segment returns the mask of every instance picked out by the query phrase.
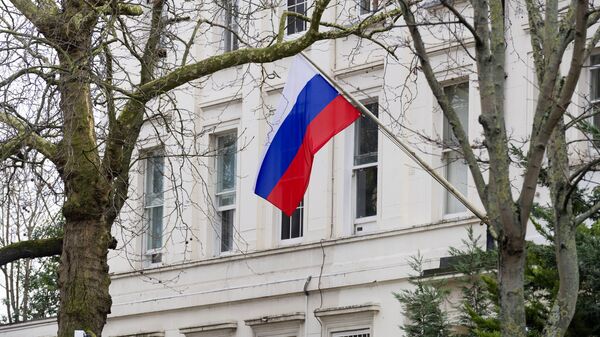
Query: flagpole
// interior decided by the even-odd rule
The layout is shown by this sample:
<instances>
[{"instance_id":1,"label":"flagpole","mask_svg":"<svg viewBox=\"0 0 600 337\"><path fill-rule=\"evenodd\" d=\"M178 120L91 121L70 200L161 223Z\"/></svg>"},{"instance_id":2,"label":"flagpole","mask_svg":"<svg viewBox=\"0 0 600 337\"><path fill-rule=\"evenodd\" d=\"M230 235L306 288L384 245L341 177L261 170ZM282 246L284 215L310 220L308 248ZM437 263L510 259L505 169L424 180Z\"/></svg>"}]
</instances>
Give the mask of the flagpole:
<instances>
[{"instance_id":1,"label":"flagpole","mask_svg":"<svg viewBox=\"0 0 600 337\"><path fill-rule=\"evenodd\" d=\"M406 154L412 159L434 179L453 195L468 209L484 223L489 224L487 216L474 205L458 190L444 177L437 172L403 141L398 137L358 100L343 88L303 52L300 54L316 69L347 99L367 117L374 121L382 132L386 136Z\"/></svg>"}]
</instances>

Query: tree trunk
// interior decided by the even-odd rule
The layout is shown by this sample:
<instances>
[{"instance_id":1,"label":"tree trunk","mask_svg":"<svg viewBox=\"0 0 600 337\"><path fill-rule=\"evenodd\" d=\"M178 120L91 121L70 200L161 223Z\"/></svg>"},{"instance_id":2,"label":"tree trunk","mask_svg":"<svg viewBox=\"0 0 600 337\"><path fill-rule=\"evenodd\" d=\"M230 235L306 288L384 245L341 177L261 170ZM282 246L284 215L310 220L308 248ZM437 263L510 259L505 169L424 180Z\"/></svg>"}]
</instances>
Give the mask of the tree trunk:
<instances>
[{"instance_id":1,"label":"tree trunk","mask_svg":"<svg viewBox=\"0 0 600 337\"><path fill-rule=\"evenodd\" d=\"M548 319L544 332L545 337L561 337L565 335L576 309L577 297L579 290L579 271L576 242L576 226L572 202L569 191L571 187L567 146L564 122L560 120L548 145L549 183L554 213L554 244L557 270L559 275L559 288L554 302L549 312Z\"/></svg>"},{"instance_id":2,"label":"tree trunk","mask_svg":"<svg viewBox=\"0 0 600 337\"><path fill-rule=\"evenodd\" d=\"M557 260L557 269L559 273L559 290L555 301L549 313L548 320L543 336L552 337L560 337L564 336L569 326L576 309L577 297L579 289L579 277L578 262L576 244L576 228L572 223L572 218L565 214L560 214L557 225L555 229L555 253Z\"/></svg>"},{"instance_id":3,"label":"tree trunk","mask_svg":"<svg viewBox=\"0 0 600 337\"><path fill-rule=\"evenodd\" d=\"M70 46L69 57L61 57L61 65L70 71L62 74L59 86L61 97L60 106L64 121L63 129L64 137L61 144L61 153L64 157L61 176L65 186L66 199L62 211L65 218L62 252L59 269L60 305L58 317L58 337L73 337L73 330L84 330L94 336L100 336L111 306L109 291L110 279L108 273L107 254L111 240L110 225L106 221L105 213L109 203L110 183L103 172L95 138L93 107L90 86L91 32L95 23L91 22L78 32L77 36L71 37L74 48Z\"/></svg>"},{"instance_id":4,"label":"tree trunk","mask_svg":"<svg viewBox=\"0 0 600 337\"><path fill-rule=\"evenodd\" d=\"M67 218L64 229L63 250L59 269L60 301L60 307L58 319L59 325L58 337L73 337L73 330L85 330L90 333L100 336L112 303L109 293L110 278L108 274L107 254L111 237L105 222L98 220L69 221Z\"/></svg>"},{"instance_id":5,"label":"tree trunk","mask_svg":"<svg viewBox=\"0 0 600 337\"><path fill-rule=\"evenodd\" d=\"M517 249L511 248L510 239L503 238L499 248L499 267L498 269L500 310L501 334L504 337L526 337L526 331L525 310L524 301L524 276L526 251L524 245L516 245L522 247L522 249Z\"/></svg>"}]
</instances>

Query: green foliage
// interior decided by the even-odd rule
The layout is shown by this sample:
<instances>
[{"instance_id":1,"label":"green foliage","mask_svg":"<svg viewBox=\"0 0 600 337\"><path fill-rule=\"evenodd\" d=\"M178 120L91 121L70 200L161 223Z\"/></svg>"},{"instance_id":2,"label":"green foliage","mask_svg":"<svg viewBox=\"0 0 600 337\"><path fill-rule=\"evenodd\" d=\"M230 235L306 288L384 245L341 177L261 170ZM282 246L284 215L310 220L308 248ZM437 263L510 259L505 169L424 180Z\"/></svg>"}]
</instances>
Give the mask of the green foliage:
<instances>
[{"instance_id":1,"label":"green foliage","mask_svg":"<svg viewBox=\"0 0 600 337\"><path fill-rule=\"evenodd\" d=\"M410 279L410 283L414 286L414 290L405 290L393 294L401 304L404 310L407 322L399 328L406 332L405 337L446 337L451 336L449 326L451 326L446 313L442 308L442 304L447 300L448 292L440 283L436 285L425 282L422 277L422 256L412 257L409 263L416 275Z\"/></svg>"},{"instance_id":2,"label":"green foliage","mask_svg":"<svg viewBox=\"0 0 600 337\"><path fill-rule=\"evenodd\" d=\"M30 305L28 309L28 319L35 319L56 316L58 312L59 297L58 276L59 256L55 256L38 259L36 271L32 275L30 279ZM56 237L61 237L63 234L62 220L58 225L43 226L34 232L32 239Z\"/></svg>"},{"instance_id":3,"label":"green foliage","mask_svg":"<svg viewBox=\"0 0 600 337\"><path fill-rule=\"evenodd\" d=\"M415 289L411 291L406 290L394 296L402 303L407 319L411 322L401 327L407 333L406 337L441 336L448 336L452 325L465 327L453 335L469 337L500 337L500 328L498 300L499 289L495 271L496 252L481 248L480 240L469 228L467 238L463 241L464 249L450 248L449 253L454 259L454 270L463 275L459 280L462 300L458 307L459 314L455 322L451 322L442 308L442 304L446 301L448 292L443 283L425 283L419 276L410 280ZM600 336L600 248L600 221L592 226L579 225L577 236L577 249L579 258L580 280L580 289L575 314L565 337ZM549 306L555 298L559 286L553 245L528 242L525 278L526 316L528 336L533 337L541 336L547 320ZM421 276L421 257L416 257L411 260L411 267ZM545 225L541 217L540 224L548 235L552 237L552 230ZM537 209L538 215L548 211Z\"/></svg>"},{"instance_id":4,"label":"green foliage","mask_svg":"<svg viewBox=\"0 0 600 337\"><path fill-rule=\"evenodd\" d=\"M455 271L464 275L460 288L462 296L462 301L458 309L460 313L457 324L466 328L465 332L459 335L471 337L480 337L499 336L499 330L500 324L497 318L498 314L498 309L496 305L498 298L498 289L493 272L497 258L495 250L487 251L481 248L480 236L475 236L472 228L468 228L467 239L462 241L465 249L449 248L449 254L457 260L454 265Z\"/></svg>"},{"instance_id":5,"label":"green foliage","mask_svg":"<svg viewBox=\"0 0 600 337\"><path fill-rule=\"evenodd\" d=\"M15 312L11 312L11 320L5 316L1 317L0 321L5 322L17 322L56 316L58 312L59 297L58 276L58 267L60 258L56 256L43 258L33 259L28 265L24 261L17 261L13 263L13 267L21 270L11 282L20 284L19 297L23 298L27 295L28 299L26 307L19 311ZM53 223L36 228L32 234L31 239L39 239L59 237L62 236L62 220L57 224ZM2 303L6 305L8 299L4 298ZM25 268L30 268L29 273L25 273Z\"/></svg>"}]
</instances>

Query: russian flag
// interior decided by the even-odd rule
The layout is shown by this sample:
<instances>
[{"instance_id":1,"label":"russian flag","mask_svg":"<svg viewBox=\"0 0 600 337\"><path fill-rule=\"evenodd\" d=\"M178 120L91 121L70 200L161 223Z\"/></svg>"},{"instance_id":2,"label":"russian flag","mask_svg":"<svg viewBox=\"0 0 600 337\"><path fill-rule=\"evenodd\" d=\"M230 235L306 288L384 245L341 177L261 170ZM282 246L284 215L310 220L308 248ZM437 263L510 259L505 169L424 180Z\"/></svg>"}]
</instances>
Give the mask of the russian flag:
<instances>
[{"instance_id":1,"label":"russian flag","mask_svg":"<svg viewBox=\"0 0 600 337\"><path fill-rule=\"evenodd\" d=\"M357 119L360 115L360 111L353 106L320 74L302 56L297 55L293 61L279 104L274 116L274 131L269 138L263 160L260 167L256 183L255 193L270 202L290 217L303 197L308 185L314 155L330 139Z\"/></svg>"}]
</instances>

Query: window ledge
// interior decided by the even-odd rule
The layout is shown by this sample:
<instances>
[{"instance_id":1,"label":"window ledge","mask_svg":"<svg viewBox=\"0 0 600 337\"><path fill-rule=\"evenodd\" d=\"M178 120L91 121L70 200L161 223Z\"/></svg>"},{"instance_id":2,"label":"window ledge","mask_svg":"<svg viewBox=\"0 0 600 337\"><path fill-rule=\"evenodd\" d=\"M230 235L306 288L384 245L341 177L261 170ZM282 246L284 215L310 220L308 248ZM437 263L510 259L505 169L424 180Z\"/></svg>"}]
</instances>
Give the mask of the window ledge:
<instances>
[{"instance_id":1,"label":"window ledge","mask_svg":"<svg viewBox=\"0 0 600 337\"><path fill-rule=\"evenodd\" d=\"M443 215L442 220L445 222L451 221L460 220L472 217L472 215L470 212L466 211L463 212L451 213Z\"/></svg>"},{"instance_id":2,"label":"window ledge","mask_svg":"<svg viewBox=\"0 0 600 337\"><path fill-rule=\"evenodd\" d=\"M297 237L299 238L283 239L285 240L280 239L279 242L279 246L285 246L298 245L303 243L303 237Z\"/></svg>"}]
</instances>

